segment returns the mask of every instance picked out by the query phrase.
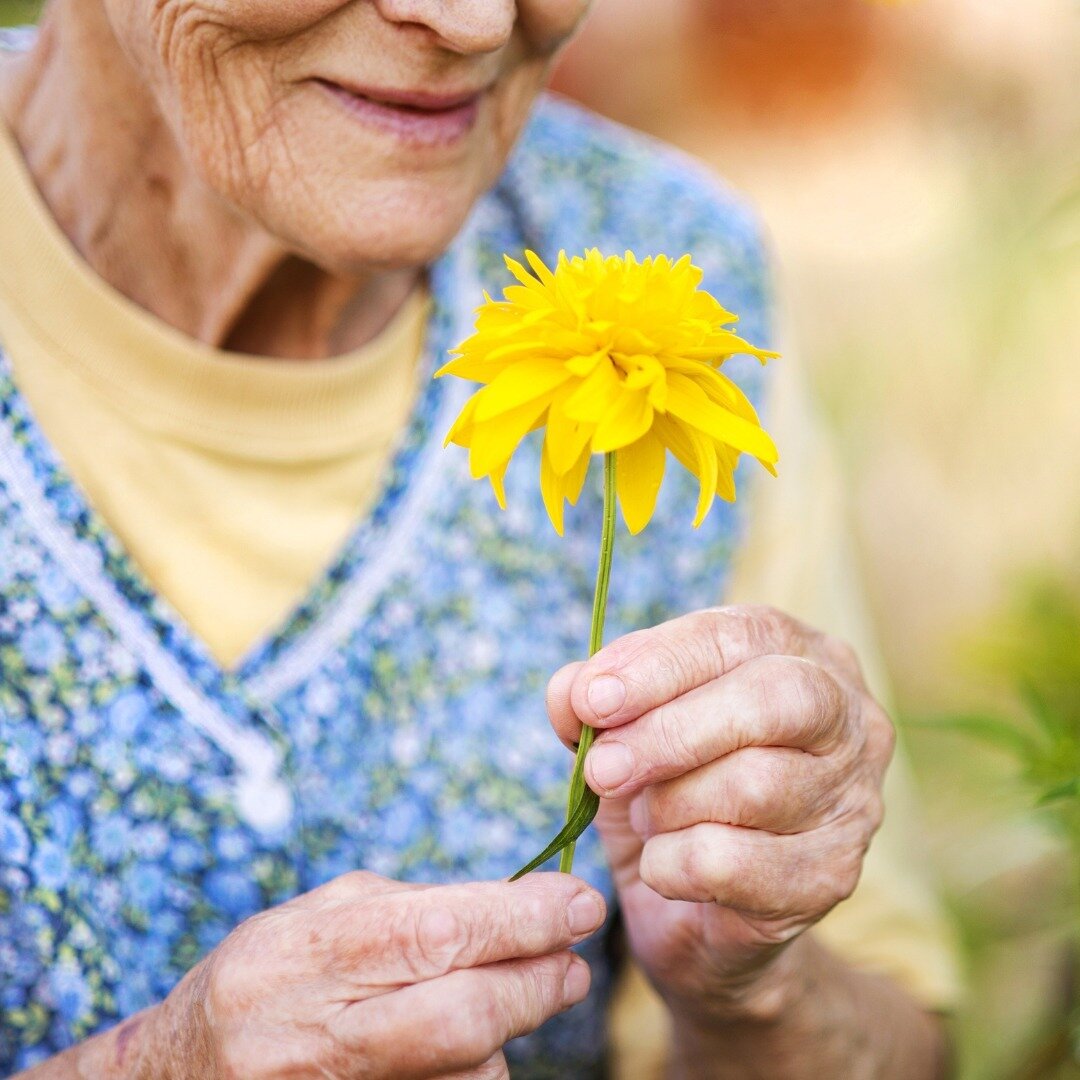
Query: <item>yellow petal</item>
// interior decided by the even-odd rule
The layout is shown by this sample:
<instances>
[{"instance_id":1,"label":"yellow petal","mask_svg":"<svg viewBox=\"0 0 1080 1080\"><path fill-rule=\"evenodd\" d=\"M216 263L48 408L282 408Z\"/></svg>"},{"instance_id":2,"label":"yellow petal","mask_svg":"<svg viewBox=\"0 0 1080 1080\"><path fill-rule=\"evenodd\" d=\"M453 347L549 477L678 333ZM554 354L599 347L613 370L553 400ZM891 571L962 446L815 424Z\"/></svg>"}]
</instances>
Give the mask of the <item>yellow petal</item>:
<instances>
[{"instance_id":1,"label":"yellow petal","mask_svg":"<svg viewBox=\"0 0 1080 1080\"><path fill-rule=\"evenodd\" d=\"M736 499L736 488L734 478L734 474L740 455L726 446L716 445L718 465L718 480L716 490L716 494L726 501L733 503Z\"/></svg>"},{"instance_id":2,"label":"yellow petal","mask_svg":"<svg viewBox=\"0 0 1080 1080\"><path fill-rule=\"evenodd\" d=\"M555 473L546 449L541 458L541 489L545 507L557 533L561 536L564 531L564 508L567 501L572 505L576 504L583 488L591 458L589 451L584 451L568 472L561 476Z\"/></svg>"},{"instance_id":3,"label":"yellow petal","mask_svg":"<svg viewBox=\"0 0 1080 1080\"><path fill-rule=\"evenodd\" d=\"M505 490L505 475L507 470L508 462L493 471L489 474L489 480L500 508L506 511L507 505Z\"/></svg>"},{"instance_id":4,"label":"yellow petal","mask_svg":"<svg viewBox=\"0 0 1080 1080\"><path fill-rule=\"evenodd\" d=\"M541 283L534 277L518 262L509 256L504 254L504 261L506 266L517 280L525 287L531 289L542 289Z\"/></svg>"},{"instance_id":5,"label":"yellow petal","mask_svg":"<svg viewBox=\"0 0 1080 1080\"><path fill-rule=\"evenodd\" d=\"M695 453L697 467L694 471L699 478L700 486L699 498L693 523L695 529L701 525L712 506L718 483L718 466L716 449L712 440L691 429L687 429Z\"/></svg>"},{"instance_id":6,"label":"yellow petal","mask_svg":"<svg viewBox=\"0 0 1080 1080\"><path fill-rule=\"evenodd\" d=\"M761 427L710 401L701 389L684 376L672 375L668 382L667 412L714 439L741 451L749 453L763 462L776 463L778 455L774 442Z\"/></svg>"},{"instance_id":7,"label":"yellow petal","mask_svg":"<svg viewBox=\"0 0 1080 1080\"><path fill-rule=\"evenodd\" d=\"M476 395L472 395L465 404L449 431L444 441L444 447L453 442L459 445L469 447L473 420L476 407Z\"/></svg>"},{"instance_id":8,"label":"yellow petal","mask_svg":"<svg viewBox=\"0 0 1080 1080\"><path fill-rule=\"evenodd\" d=\"M623 517L630 532L635 535L645 528L652 517L663 478L666 460L666 448L655 434L649 432L636 442L624 447L617 452L616 486Z\"/></svg>"},{"instance_id":9,"label":"yellow petal","mask_svg":"<svg viewBox=\"0 0 1080 1080\"><path fill-rule=\"evenodd\" d=\"M470 472L476 478L490 474L506 464L521 441L540 419L548 406L546 401L528 403L486 422L473 424L470 436Z\"/></svg>"},{"instance_id":10,"label":"yellow petal","mask_svg":"<svg viewBox=\"0 0 1080 1080\"><path fill-rule=\"evenodd\" d=\"M576 505L584 485L592 455L586 448L579 457L576 463L563 478L565 496L570 505Z\"/></svg>"},{"instance_id":11,"label":"yellow petal","mask_svg":"<svg viewBox=\"0 0 1080 1080\"><path fill-rule=\"evenodd\" d=\"M492 382L477 394L476 423L485 422L530 402L543 398L550 400L552 391L572 377L559 362L544 358L529 358L517 362L508 367Z\"/></svg>"},{"instance_id":12,"label":"yellow petal","mask_svg":"<svg viewBox=\"0 0 1080 1080\"><path fill-rule=\"evenodd\" d=\"M755 347L732 330L738 318L701 287L702 273L689 257L606 255L594 248L571 258L561 251L552 269L531 250L521 262L506 260L512 280L497 302L486 294L477 314L475 332L452 352L438 374L469 378L483 386L456 419L448 439L469 448L472 474L489 476L497 497L504 502L503 472L525 433L546 424L541 466L545 503L554 524L561 532L565 503L579 495L594 451L620 455L619 497L628 526L638 531L655 511L656 490L662 478L667 448L701 485L694 523L700 525L715 497L734 498L734 470L742 452L752 454L771 472L779 456L747 396L719 370L727 356L746 352L763 360L776 354Z\"/></svg>"},{"instance_id":13,"label":"yellow petal","mask_svg":"<svg viewBox=\"0 0 1080 1080\"><path fill-rule=\"evenodd\" d=\"M546 288L553 288L555 280L553 273L539 257L534 251L526 249L525 254L526 259L533 271Z\"/></svg>"},{"instance_id":14,"label":"yellow petal","mask_svg":"<svg viewBox=\"0 0 1080 1080\"><path fill-rule=\"evenodd\" d=\"M541 456L541 471L540 475L542 496L545 508L556 532L561 537L564 533L564 507L563 486L561 478L556 474L552 466L546 450Z\"/></svg>"},{"instance_id":15,"label":"yellow petal","mask_svg":"<svg viewBox=\"0 0 1080 1080\"><path fill-rule=\"evenodd\" d=\"M692 443L688 434L689 429L674 419L659 413L654 420L652 431L673 454L682 466L689 472L696 475L697 461Z\"/></svg>"},{"instance_id":16,"label":"yellow petal","mask_svg":"<svg viewBox=\"0 0 1080 1080\"><path fill-rule=\"evenodd\" d=\"M594 429L592 425L580 422L566 415L564 405L576 387L562 387L555 395L549 410L545 440L545 447L556 475L563 476L574 466L589 443Z\"/></svg>"},{"instance_id":17,"label":"yellow petal","mask_svg":"<svg viewBox=\"0 0 1080 1080\"><path fill-rule=\"evenodd\" d=\"M640 439L650 428L655 413L644 390L628 390L624 384L621 394L597 425L592 441L592 450L598 453L621 449Z\"/></svg>"},{"instance_id":18,"label":"yellow petal","mask_svg":"<svg viewBox=\"0 0 1080 1080\"><path fill-rule=\"evenodd\" d=\"M597 365L591 374L581 382L576 391L569 397L564 406L567 416L579 421L597 424L601 422L605 415L617 402L622 392L622 384L610 359L604 358Z\"/></svg>"}]
</instances>

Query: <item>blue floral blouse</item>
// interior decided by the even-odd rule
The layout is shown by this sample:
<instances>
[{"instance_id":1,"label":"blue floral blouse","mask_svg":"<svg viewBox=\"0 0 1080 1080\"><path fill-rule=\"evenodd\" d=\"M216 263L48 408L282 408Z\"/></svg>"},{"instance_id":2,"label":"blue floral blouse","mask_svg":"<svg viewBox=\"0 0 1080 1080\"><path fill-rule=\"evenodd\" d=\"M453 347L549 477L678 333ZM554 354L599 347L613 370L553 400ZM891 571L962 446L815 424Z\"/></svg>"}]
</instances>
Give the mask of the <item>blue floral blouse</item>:
<instances>
[{"instance_id":1,"label":"blue floral blouse","mask_svg":"<svg viewBox=\"0 0 1080 1080\"><path fill-rule=\"evenodd\" d=\"M423 390L376 502L306 601L235 670L225 671L146 582L51 451L0 354L0 1076L31 1065L163 998L186 971L246 917L352 869L366 868L394 878L442 882L504 877L538 850L560 824L571 761L544 718L543 694L550 672L585 651L600 521L599 469L559 540L541 509L535 444L517 456L507 479L510 509L500 513L487 486L469 479L465 452L440 445L468 387L429 375L466 333L483 288L495 293L508 281L500 255L532 247L549 260L562 248L695 255L710 290L738 313L751 340L767 339L765 273L757 226L745 208L696 165L660 145L551 99L542 101L501 180L430 274L434 303L427 339ZM674 464L653 525L639 537L618 536L608 636L718 601L737 532L735 508L720 506L699 531L690 529L696 486ZM599 1076L604 1072L604 1016L612 981L608 933L581 947L595 973L589 1000L506 1049L516 1078ZM577 870L608 895L612 888L594 835L580 843ZM761 376L754 361L738 359L734 374L755 393Z\"/></svg>"}]
</instances>

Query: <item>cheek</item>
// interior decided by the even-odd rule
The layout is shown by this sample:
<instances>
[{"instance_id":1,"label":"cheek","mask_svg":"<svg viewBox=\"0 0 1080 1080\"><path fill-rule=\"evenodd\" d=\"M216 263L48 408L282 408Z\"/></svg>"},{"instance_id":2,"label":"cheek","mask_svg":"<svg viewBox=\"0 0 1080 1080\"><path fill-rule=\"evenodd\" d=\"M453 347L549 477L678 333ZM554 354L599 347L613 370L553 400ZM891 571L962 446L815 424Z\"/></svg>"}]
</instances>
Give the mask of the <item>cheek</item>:
<instances>
[{"instance_id":1,"label":"cheek","mask_svg":"<svg viewBox=\"0 0 1080 1080\"><path fill-rule=\"evenodd\" d=\"M212 6L220 10L220 17L229 27L246 36L257 38L279 37L305 31L349 4L350 0L215 0Z\"/></svg>"},{"instance_id":2,"label":"cheek","mask_svg":"<svg viewBox=\"0 0 1080 1080\"><path fill-rule=\"evenodd\" d=\"M350 0L164 0L158 0L151 5L156 11L168 13L169 8L176 9L190 17L213 23L225 32L247 40L278 38L305 31L347 6ZM175 13L167 16L174 20Z\"/></svg>"},{"instance_id":3,"label":"cheek","mask_svg":"<svg viewBox=\"0 0 1080 1080\"><path fill-rule=\"evenodd\" d=\"M554 52L573 34L591 6L591 0L518 0L518 14L521 27L533 48L546 53Z\"/></svg>"}]
</instances>

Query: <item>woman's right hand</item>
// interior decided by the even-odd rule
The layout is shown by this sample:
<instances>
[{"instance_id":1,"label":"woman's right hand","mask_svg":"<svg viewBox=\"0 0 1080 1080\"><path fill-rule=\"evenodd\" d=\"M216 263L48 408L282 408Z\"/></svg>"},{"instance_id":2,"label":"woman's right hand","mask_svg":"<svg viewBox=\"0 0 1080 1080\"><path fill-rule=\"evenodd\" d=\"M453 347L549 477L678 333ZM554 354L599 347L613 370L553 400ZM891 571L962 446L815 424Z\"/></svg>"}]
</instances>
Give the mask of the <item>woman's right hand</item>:
<instances>
[{"instance_id":1,"label":"woman's right hand","mask_svg":"<svg viewBox=\"0 0 1080 1080\"><path fill-rule=\"evenodd\" d=\"M517 883L489 882L444 886L405 885L370 873L356 871L244 922L183 979L162 1005L145 1016L149 1031L138 1032L139 1064L151 1075L176 1080L350 1078L401 1080L448 1077L493 1080L509 1076L501 1047L510 1039L530 1031L585 997L590 977L586 963L567 949L600 927L605 913L603 898L579 879L560 874L534 874Z\"/></svg>"}]
</instances>

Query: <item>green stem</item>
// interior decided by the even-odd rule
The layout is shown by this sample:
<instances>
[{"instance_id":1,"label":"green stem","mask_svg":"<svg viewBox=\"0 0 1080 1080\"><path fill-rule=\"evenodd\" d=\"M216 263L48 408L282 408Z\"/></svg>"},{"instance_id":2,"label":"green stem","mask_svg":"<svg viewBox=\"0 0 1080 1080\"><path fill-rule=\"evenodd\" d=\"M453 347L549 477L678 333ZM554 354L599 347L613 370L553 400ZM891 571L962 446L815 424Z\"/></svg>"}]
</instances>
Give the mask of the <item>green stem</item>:
<instances>
[{"instance_id":1,"label":"green stem","mask_svg":"<svg viewBox=\"0 0 1080 1080\"><path fill-rule=\"evenodd\" d=\"M565 825L543 850L508 880L517 880L545 863L556 854L560 854L560 872L571 872L576 840L594 819L599 806L599 798L585 783L583 774L585 758L595 738L595 729L583 725L571 778ZM602 535L590 634L589 655L593 656L602 646L615 531L616 483L616 459L614 451L605 454L604 471L604 507Z\"/></svg>"},{"instance_id":2,"label":"green stem","mask_svg":"<svg viewBox=\"0 0 1080 1080\"><path fill-rule=\"evenodd\" d=\"M602 649L605 619L614 545L616 510L616 454L608 451L604 458L604 490L603 521L589 642L589 657L593 656ZM595 729L584 724L580 737L570 784L566 819L569 823L585 792L584 769L585 758L595 738ZM560 853L560 872L571 873L576 843L571 841Z\"/></svg>"}]
</instances>

